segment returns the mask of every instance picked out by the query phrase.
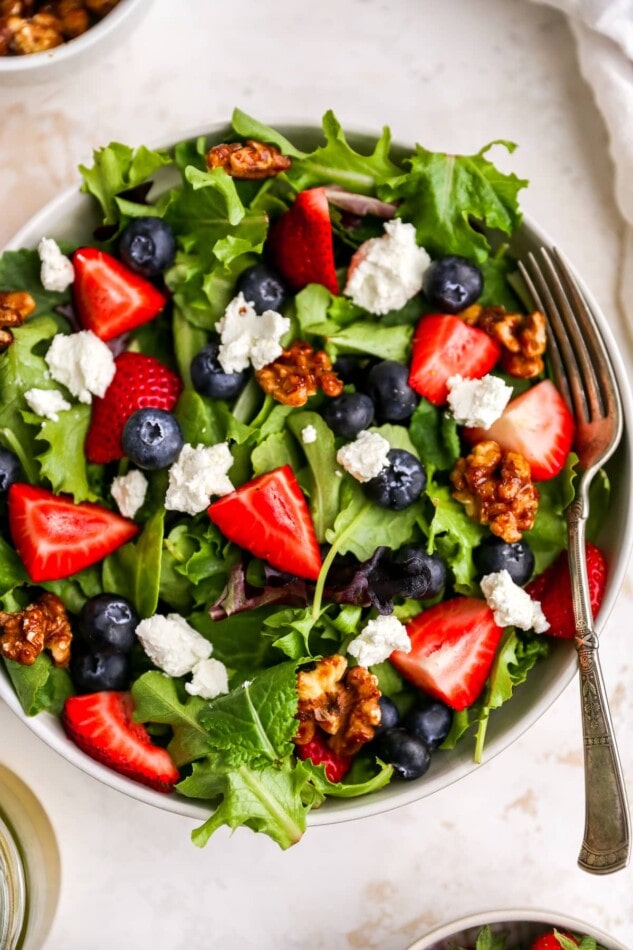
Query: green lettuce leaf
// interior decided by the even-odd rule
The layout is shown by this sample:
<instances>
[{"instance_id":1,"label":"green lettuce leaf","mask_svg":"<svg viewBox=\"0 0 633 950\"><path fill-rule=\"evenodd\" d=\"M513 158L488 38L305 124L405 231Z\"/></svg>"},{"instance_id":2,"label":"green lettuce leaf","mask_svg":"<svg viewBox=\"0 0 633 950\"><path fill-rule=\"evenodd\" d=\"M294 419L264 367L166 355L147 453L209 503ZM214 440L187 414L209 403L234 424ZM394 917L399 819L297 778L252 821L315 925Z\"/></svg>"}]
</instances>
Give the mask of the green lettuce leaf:
<instances>
[{"instance_id":1,"label":"green lettuce leaf","mask_svg":"<svg viewBox=\"0 0 633 950\"><path fill-rule=\"evenodd\" d=\"M333 321L312 325L309 332L326 340L325 348L333 359L340 353L371 355L385 359L406 362L409 357L410 346L414 328L406 325L388 326L366 320L357 321L341 328Z\"/></svg>"},{"instance_id":2,"label":"green lettuce leaf","mask_svg":"<svg viewBox=\"0 0 633 950\"><path fill-rule=\"evenodd\" d=\"M511 142L492 142L475 155L461 156L431 152L418 145L413 156L404 162L410 167L406 174L399 173L379 189L380 198L390 201L400 201L398 215L415 225L418 243L434 257L458 253L479 262L486 260L490 252L490 241L477 225L483 224L510 235L522 221L516 194L528 183L513 174L503 174L485 156L493 145L504 145L511 153L515 147Z\"/></svg>"},{"instance_id":3,"label":"green lettuce leaf","mask_svg":"<svg viewBox=\"0 0 633 950\"><path fill-rule=\"evenodd\" d=\"M304 761L304 765L309 772L311 784L323 797L348 798L357 797L377 791L389 784L393 774L393 766L380 762L377 771L370 777L362 781L329 782L325 774L325 769L323 765L314 765L309 759Z\"/></svg>"},{"instance_id":4,"label":"green lettuce leaf","mask_svg":"<svg viewBox=\"0 0 633 950\"><path fill-rule=\"evenodd\" d=\"M339 510L339 499L341 479L334 475L337 466L335 440L332 432L319 414L311 411L303 411L288 416L288 426L301 446L309 466L310 473L306 483L310 511L318 543L325 541L327 531L332 528ZM306 444L302 441L301 432L308 425L313 426L317 434L315 441Z\"/></svg>"},{"instance_id":5,"label":"green lettuce leaf","mask_svg":"<svg viewBox=\"0 0 633 950\"><path fill-rule=\"evenodd\" d=\"M77 404L69 409L58 413L57 421L49 420L41 421L39 417L29 414L29 421L36 425L41 424L35 440L48 443L49 448L36 457L40 467L41 477L49 481L54 492L71 494L75 502L94 501L98 498L89 481L88 467L84 449L84 444L91 418L91 406L84 404Z\"/></svg>"},{"instance_id":6,"label":"green lettuce leaf","mask_svg":"<svg viewBox=\"0 0 633 950\"><path fill-rule=\"evenodd\" d=\"M33 297L36 307L29 318L29 322L40 315L49 314L53 309L70 300L70 290L59 292L46 290L42 285L40 275L41 261L37 250L22 249L13 251L5 251L0 257L0 291L12 291L19 290L27 292ZM62 325L62 317L57 321Z\"/></svg>"},{"instance_id":7,"label":"green lettuce leaf","mask_svg":"<svg viewBox=\"0 0 633 950\"><path fill-rule=\"evenodd\" d=\"M134 718L137 722L169 724L173 731L173 736L168 746L168 750L175 764L179 767L203 756L209 752L211 745L205 729L199 721L200 711L207 707L207 701L197 696L189 696L183 701L179 695L177 681L156 671L149 671L137 679L132 686L132 694L134 702Z\"/></svg>"},{"instance_id":8,"label":"green lettuce leaf","mask_svg":"<svg viewBox=\"0 0 633 950\"><path fill-rule=\"evenodd\" d=\"M82 190L92 195L100 204L105 224L116 224L121 216L121 210L116 197L121 193L132 189L145 182L162 167L171 163L172 159L166 151L154 151L142 146L136 149L120 143L113 142L108 145L93 152L93 166L89 167L80 164L79 168L84 180ZM143 213L150 214L152 209L146 207Z\"/></svg>"},{"instance_id":9,"label":"green lettuce leaf","mask_svg":"<svg viewBox=\"0 0 633 950\"><path fill-rule=\"evenodd\" d=\"M103 587L106 592L118 593L130 600L141 618L148 618L156 612L159 597L164 521L165 509L160 509L151 516L137 540L124 545L108 556L103 563Z\"/></svg>"},{"instance_id":10,"label":"green lettuce leaf","mask_svg":"<svg viewBox=\"0 0 633 950\"><path fill-rule=\"evenodd\" d=\"M25 714L32 717L46 710L55 716L60 714L66 699L74 693L71 679L66 669L55 666L47 653L42 652L31 666L27 666L11 660L4 659L5 666Z\"/></svg>"},{"instance_id":11,"label":"green lettuce leaf","mask_svg":"<svg viewBox=\"0 0 633 950\"><path fill-rule=\"evenodd\" d=\"M11 592L17 587L29 582L29 578L19 556L13 547L0 535L0 598Z\"/></svg>"},{"instance_id":12,"label":"green lettuce leaf","mask_svg":"<svg viewBox=\"0 0 633 950\"><path fill-rule=\"evenodd\" d=\"M409 435L427 469L427 475L431 478L434 470L450 471L460 455L460 445L457 425L453 417L432 404L422 397L410 420L409 427Z\"/></svg>"},{"instance_id":13,"label":"green lettuce leaf","mask_svg":"<svg viewBox=\"0 0 633 950\"><path fill-rule=\"evenodd\" d=\"M188 618L188 622L213 644L213 656L232 669L240 671L242 680L279 659L279 654L273 649L271 638L262 635L264 621L276 608L264 607L234 614L221 621L213 621L207 611L195 611Z\"/></svg>"},{"instance_id":14,"label":"green lettuce leaf","mask_svg":"<svg viewBox=\"0 0 633 950\"><path fill-rule=\"evenodd\" d=\"M452 497L449 486L432 484L427 487L427 493L434 510L433 516L427 531L430 550L436 549L444 561L449 564L455 578L455 592L466 594L476 594L480 591L475 581L476 572L472 558L473 549L478 545L489 530L486 526L480 525L468 516L463 506Z\"/></svg>"}]
</instances>

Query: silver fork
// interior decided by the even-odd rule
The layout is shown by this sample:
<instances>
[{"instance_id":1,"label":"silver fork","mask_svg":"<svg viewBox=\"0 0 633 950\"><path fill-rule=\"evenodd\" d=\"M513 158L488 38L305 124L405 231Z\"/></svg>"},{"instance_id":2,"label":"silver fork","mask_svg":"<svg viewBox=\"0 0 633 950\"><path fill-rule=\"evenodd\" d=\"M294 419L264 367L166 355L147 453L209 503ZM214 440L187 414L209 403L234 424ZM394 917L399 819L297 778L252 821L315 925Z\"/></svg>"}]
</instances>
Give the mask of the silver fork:
<instances>
[{"instance_id":1,"label":"silver fork","mask_svg":"<svg viewBox=\"0 0 633 950\"><path fill-rule=\"evenodd\" d=\"M594 476L615 450L623 432L623 415L619 392L611 361L587 299L558 250L540 248L540 262L530 253L525 264L519 263L520 271L536 307L547 316L549 352L555 382L574 414L576 423L575 449L579 457L579 479L575 498L566 511L570 573L580 677L585 779L585 828L578 864L589 873L608 874L628 865L631 845L627 797L598 654L598 638L593 625L585 557L585 530L589 509L588 489Z\"/></svg>"}]
</instances>

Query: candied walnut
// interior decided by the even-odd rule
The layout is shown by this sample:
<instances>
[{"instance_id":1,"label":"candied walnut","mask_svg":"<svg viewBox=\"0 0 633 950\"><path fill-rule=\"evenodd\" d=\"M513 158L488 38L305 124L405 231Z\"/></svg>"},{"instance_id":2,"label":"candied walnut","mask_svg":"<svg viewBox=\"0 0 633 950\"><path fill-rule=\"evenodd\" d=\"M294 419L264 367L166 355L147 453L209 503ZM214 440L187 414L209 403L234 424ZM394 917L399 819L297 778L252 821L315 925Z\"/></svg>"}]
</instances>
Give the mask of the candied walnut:
<instances>
[{"instance_id":1,"label":"candied walnut","mask_svg":"<svg viewBox=\"0 0 633 950\"><path fill-rule=\"evenodd\" d=\"M240 143L220 144L213 147L207 152L206 159L207 167L211 169L221 167L232 177L240 179L258 180L273 177L291 167L291 159L285 156L274 146L265 144L254 140L247 140L245 144Z\"/></svg>"},{"instance_id":2,"label":"candied walnut","mask_svg":"<svg viewBox=\"0 0 633 950\"><path fill-rule=\"evenodd\" d=\"M63 38L59 20L50 13L36 13L32 17L26 18L10 17L7 21L7 27L12 31L11 52L22 55L46 51L62 44Z\"/></svg>"},{"instance_id":3,"label":"candied walnut","mask_svg":"<svg viewBox=\"0 0 633 950\"><path fill-rule=\"evenodd\" d=\"M20 291L13 291L9 292L0 292L0 352L10 346L13 340L11 329L20 326L26 318L35 308L35 302L30 294Z\"/></svg>"},{"instance_id":4,"label":"candied walnut","mask_svg":"<svg viewBox=\"0 0 633 950\"><path fill-rule=\"evenodd\" d=\"M119 0L83 0L85 8L98 18L102 18L108 14L118 4Z\"/></svg>"},{"instance_id":5,"label":"candied walnut","mask_svg":"<svg viewBox=\"0 0 633 950\"><path fill-rule=\"evenodd\" d=\"M508 312L501 306L480 308L480 312L477 316L475 325L484 331L501 345L502 349L500 368L512 376L519 378L533 378L541 374L544 367L542 356L547 347L546 317L538 310L526 315Z\"/></svg>"},{"instance_id":6,"label":"candied walnut","mask_svg":"<svg viewBox=\"0 0 633 950\"><path fill-rule=\"evenodd\" d=\"M58 18L61 31L65 39L72 39L86 32L91 24L90 16L85 7L84 0L54 0L46 6L45 10Z\"/></svg>"},{"instance_id":7,"label":"candied walnut","mask_svg":"<svg viewBox=\"0 0 633 950\"><path fill-rule=\"evenodd\" d=\"M533 525L539 499L539 492L532 483L529 464L521 454L514 452L503 452L496 441L489 440L478 443L467 457L458 460L450 476L454 488L453 497L463 504L469 516L480 523L489 525L492 532L510 544L521 539L523 532L530 529Z\"/></svg>"},{"instance_id":8,"label":"candied walnut","mask_svg":"<svg viewBox=\"0 0 633 950\"><path fill-rule=\"evenodd\" d=\"M324 351L316 351L306 342L294 341L289 349L284 349L280 357L255 373L256 379L265 393L270 394L278 401L286 405L297 406L304 405L309 397L314 395L320 387L326 395L333 397L342 394L344 384L333 371L330 359Z\"/></svg>"},{"instance_id":9,"label":"candied walnut","mask_svg":"<svg viewBox=\"0 0 633 950\"><path fill-rule=\"evenodd\" d=\"M23 611L15 612L0 611L0 650L5 658L14 660L23 665L32 665L43 650L48 648L56 666L67 666L69 662L72 633L66 611L62 602L55 594L45 592L33 603L28 605Z\"/></svg>"},{"instance_id":10,"label":"candied walnut","mask_svg":"<svg viewBox=\"0 0 633 950\"><path fill-rule=\"evenodd\" d=\"M309 669L300 670L297 675L297 684L299 699L298 711L299 727L293 741L298 745L304 745L312 740L318 727L328 736L327 744L335 753L343 755L354 755L364 744L372 739L381 719L379 702L380 694L377 678L366 669L359 666L348 669L346 657L336 654L318 661Z\"/></svg>"}]
</instances>

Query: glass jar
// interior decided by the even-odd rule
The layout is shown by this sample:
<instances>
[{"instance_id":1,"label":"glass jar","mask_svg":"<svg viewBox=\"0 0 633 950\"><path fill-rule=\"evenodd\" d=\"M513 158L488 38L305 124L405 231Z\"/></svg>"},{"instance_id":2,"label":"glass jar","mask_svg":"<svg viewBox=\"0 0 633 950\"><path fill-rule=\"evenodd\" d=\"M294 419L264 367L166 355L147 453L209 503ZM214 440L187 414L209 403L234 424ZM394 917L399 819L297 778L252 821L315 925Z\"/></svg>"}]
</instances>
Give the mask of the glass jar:
<instances>
[{"instance_id":1,"label":"glass jar","mask_svg":"<svg viewBox=\"0 0 633 950\"><path fill-rule=\"evenodd\" d=\"M0 950L41 950L52 924L59 896L60 882L60 863L58 847L51 824L39 801L26 785L12 772L0 764Z\"/></svg>"}]
</instances>

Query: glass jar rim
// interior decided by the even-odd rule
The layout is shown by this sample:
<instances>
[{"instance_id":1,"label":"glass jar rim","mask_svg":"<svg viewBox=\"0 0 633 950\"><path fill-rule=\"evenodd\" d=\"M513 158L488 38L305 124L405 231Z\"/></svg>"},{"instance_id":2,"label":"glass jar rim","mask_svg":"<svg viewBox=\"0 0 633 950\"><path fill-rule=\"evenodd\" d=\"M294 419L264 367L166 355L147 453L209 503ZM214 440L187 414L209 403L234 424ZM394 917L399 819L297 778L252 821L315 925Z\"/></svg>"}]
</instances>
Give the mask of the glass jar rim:
<instances>
[{"instance_id":1,"label":"glass jar rim","mask_svg":"<svg viewBox=\"0 0 633 950\"><path fill-rule=\"evenodd\" d=\"M0 811L0 947L12 950L18 947L25 928L27 910L27 896L25 870L18 844L10 826Z\"/></svg>"}]
</instances>

